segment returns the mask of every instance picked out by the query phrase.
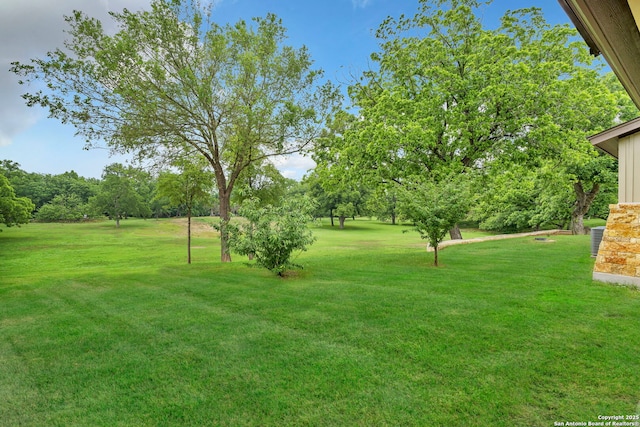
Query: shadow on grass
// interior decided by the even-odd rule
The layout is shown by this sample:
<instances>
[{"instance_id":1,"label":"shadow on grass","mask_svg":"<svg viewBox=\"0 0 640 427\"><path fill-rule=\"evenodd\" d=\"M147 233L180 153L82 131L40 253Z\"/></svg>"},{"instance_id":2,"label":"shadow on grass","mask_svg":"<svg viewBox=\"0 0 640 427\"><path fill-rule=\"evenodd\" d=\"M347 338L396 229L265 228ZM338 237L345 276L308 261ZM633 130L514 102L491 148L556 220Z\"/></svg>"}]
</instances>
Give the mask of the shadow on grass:
<instances>
[{"instance_id":1,"label":"shadow on grass","mask_svg":"<svg viewBox=\"0 0 640 427\"><path fill-rule=\"evenodd\" d=\"M338 219L334 219L334 225L331 225L330 220L323 218L316 221L313 228L326 230L337 231L364 231L375 230L376 227L369 224L365 225L357 220L349 219L345 221L344 228L340 228ZM375 225L383 225L383 223Z\"/></svg>"}]
</instances>

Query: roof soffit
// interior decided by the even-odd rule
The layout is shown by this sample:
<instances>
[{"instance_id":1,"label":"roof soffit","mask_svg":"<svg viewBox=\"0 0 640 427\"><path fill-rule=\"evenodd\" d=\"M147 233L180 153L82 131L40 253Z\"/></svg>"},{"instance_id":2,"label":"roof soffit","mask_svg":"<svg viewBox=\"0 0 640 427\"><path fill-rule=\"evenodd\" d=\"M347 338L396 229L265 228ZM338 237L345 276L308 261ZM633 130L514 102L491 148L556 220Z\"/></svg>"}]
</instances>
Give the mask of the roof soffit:
<instances>
[{"instance_id":1,"label":"roof soffit","mask_svg":"<svg viewBox=\"0 0 640 427\"><path fill-rule=\"evenodd\" d=\"M640 17L640 0L577 0L558 0L569 16L593 52L595 48L601 52L629 94L636 105L640 108L640 33L633 11Z\"/></svg>"}]
</instances>

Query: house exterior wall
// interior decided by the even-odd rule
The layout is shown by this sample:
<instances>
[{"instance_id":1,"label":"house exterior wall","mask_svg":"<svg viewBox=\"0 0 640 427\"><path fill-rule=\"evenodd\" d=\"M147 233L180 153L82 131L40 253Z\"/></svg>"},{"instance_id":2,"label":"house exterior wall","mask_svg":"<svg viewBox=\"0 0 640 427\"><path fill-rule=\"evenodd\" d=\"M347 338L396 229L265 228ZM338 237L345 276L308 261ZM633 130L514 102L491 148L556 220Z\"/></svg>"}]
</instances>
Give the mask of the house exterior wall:
<instances>
[{"instance_id":1,"label":"house exterior wall","mask_svg":"<svg viewBox=\"0 0 640 427\"><path fill-rule=\"evenodd\" d=\"M618 198L619 203L640 203L640 133L636 133L619 139L618 143L619 163L619 187Z\"/></svg>"},{"instance_id":2,"label":"house exterior wall","mask_svg":"<svg viewBox=\"0 0 640 427\"><path fill-rule=\"evenodd\" d=\"M593 273L593 279L598 281L633 285L640 287L640 203L622 203L615 205L610 205L610 212L600 245Z\"/></svg>"}]
</instances>

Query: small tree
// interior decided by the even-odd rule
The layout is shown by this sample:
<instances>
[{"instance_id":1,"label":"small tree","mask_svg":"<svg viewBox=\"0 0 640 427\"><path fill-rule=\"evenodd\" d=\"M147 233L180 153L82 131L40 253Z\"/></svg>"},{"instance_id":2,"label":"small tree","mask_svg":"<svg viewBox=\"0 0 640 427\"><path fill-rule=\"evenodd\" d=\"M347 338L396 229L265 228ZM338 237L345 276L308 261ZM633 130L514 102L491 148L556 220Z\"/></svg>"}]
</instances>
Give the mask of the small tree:
<instances>
[{"instance_id":1,"label":"small tree","mask_svg":"<svg viewBox=\"0 0 640 427\"><path fill-rule=\"evenodd\" d=\"M240 210L241 214L247 219L247 223L231 227L231 235L230 244L232 249L242 255L254 254L257 264L281 276L288 270L300 266L292 263L291 258L295 251L305 251L315 240L308 226L314 206L312 201L307 197L296 199L286 199L281 206L276 207L269 205L261 208L257 199L249 199L244 202Z\"/></svg>"},{"instance_id":2,"label":"small tree","mask_svg":"<svg viewBox=\"0 0 640 427\"><path fill-rule=\"evenodd\" d=\"M466 216L470 204L468 186L459 179L449 179L437 184L433 182L419 182L400 189L400 209L404 217L412 221L416 230L422 238L427 240L430 246L434 248L434 265L438 267L438 247L450 229Z\"/></svg>"},{"instance_id":3,"label":"small tree","mask_svg":"<svg viewBox=\"0 0 640 427\"><path fill-rule=\"evenodd\" d=\"M209 200L213 181L213 173L209 171L203 161L191 163L185 160L181 160L175 164L179 169L181 173L163 172L158 179L158 196L167 198L170 206L185 207L187 215L187 262L191 264L191 220L193 208L199 202Z\"/></svg>"},{"instance_id":4,"label":"small tree","mask_svg":"<svg viewBox=\"0 0 640 427\"><path fill-rule=\"evenodd\" d=\"M31 217L31 213L34 208L34 204L27 197L17 197L13 188L10 184L8 179L4 175L0 174L0 223L4 223L8 227L28 223Z\"/></svg>"},{"instance_id":5,"label":"small tree","mask_svg":"<svg viewBox=\"0 0 640 427\"><path fill-rule=\"evenodd\" d=\"M135 175L136 170L130 167L126 168L118 162L105 167L99 189L98 194L90 199L90 203L96 211L105 214L116 221L116 228L120 227L120 219L136 215L144 216L151 213L148 206L144 202L139 194L135 191L131 174Z\"/></svg>"}]
</instances>

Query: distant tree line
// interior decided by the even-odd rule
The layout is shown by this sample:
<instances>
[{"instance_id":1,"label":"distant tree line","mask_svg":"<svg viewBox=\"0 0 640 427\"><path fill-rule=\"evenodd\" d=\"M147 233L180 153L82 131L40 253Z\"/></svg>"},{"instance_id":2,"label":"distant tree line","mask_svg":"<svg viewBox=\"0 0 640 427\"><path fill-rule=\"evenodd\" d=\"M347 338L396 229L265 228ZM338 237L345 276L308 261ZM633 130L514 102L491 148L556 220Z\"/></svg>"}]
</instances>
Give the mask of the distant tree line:
<instances>
[{"instance_id":1,"label":"distant tree line","mask_svg":"<svg viewBox=\"0 0 640 427\"><path fill-rule=\"evenodd\" d=\"M14 197L29 199L27 220L46 222L73 222L107 217L116 221L129 217L152 218L219 216L219 204L213 188L213 178L210 173L204 175L199 195L191 200L189 190L182 174L172 169L153 174L140 168L115 163L105 167L101 178L85 178L72 171L57 175L28 172L22 169L18 163L4 159L0 163L0 176L6 177L6 186L11 186ZM559 172L548 166L540 169L512 165L504 169L492 169L475 184L469 206L462 219L486 230L509 232L546 228L566 228L570 226L572 210L577 201L571 180L567 178L565 170ZM402 188L371 182L334 182L321 176L321 170L310 171L300 182L286 178L270 163L254 171L255 175L242 178L232 200L232 212L237 213L244 200L257 199L261 205L280 205L285 199L307 196L314 201L311 212L314 218L328 218L331 224L344 229L347 220L357 217L371 217L394 224L413 221L403 208ZM586 170L576 170L572 176L591 176L600 190L592 197L585 217L607 219L609 204L617 201L617 164L614 158L597 155ZM200 171L206 171L206 165L200 165Z\"/></svg>"},{"instance_id":2,"label":"distant tree line","mask_svg":"<svg viewBox=\"0 0 640 427\"><path fill-rule=\"evenodd\" d=\"M17 196L28 199L32 203L29 213L29 218L41 222L74 222L91 219L108 218L115 220L117 225L121 219L130 217L149 218L172 217L186 215L186 207L181 204L171 204L168 197L158 191L159 176L155 176L142 169L117 163L106 166L100 178L88 178L80 176L75 172L71 171L56 175L24 171L17 162L3 159L0 163L0 176L4 176ZM217 209L216 197L210 194L209 198L200 200L189 207L194 216L215 214Z\"/></svg>"},{"instance_id":3,"label":"distant tree line","mask_svg":"<svg viewBox=\"0 0 640 427\"><path fill-rule=\"evenodd\" d=\"M18 163L10 160L0 160L0 175L6 179L5 187L11 188L13 197L28 199L26 219L42 222L75 222L90 219L110 218L119 224L119 220L131 217L142 218L162 218L196 216L219 216L219 202L214 187L215 179L207 164L189 162L181 159L154 174L141 168L114 163L105 167L100 178L88 178L79 176L74 170L55 175L24 171ZM257 199L260 205L277 205L290 194L299 193L300 184L294 180L286 178L269 162L261 167L254 168L252 176L247 175L240 178L236 193L232 199L232 212L236 213L245 199Z\"/></svg>"}]
</instances>

